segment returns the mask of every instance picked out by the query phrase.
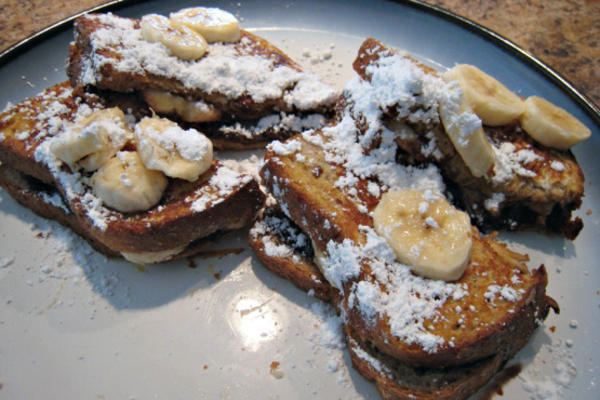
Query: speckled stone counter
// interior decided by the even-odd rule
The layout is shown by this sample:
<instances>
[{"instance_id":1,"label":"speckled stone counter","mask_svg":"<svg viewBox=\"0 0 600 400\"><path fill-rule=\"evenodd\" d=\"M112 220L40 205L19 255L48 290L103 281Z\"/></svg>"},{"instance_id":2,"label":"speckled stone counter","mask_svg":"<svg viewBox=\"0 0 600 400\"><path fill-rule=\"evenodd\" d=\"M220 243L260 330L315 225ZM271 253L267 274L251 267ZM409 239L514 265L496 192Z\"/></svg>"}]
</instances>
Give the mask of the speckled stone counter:
<instances>
[{"instance_id":1,"label":"speckled stone counter","mask_svg":"<svg viewBox=\"0 0 600 400\"><path fill-rule=\"evenodd\" d=\"M446 0L425 0L427 2L468 18L506 37L553 68L571 82L577 88L596 103L600 105L600 1L596 0ZM68 16L107 2L106 0L80 0L76 2L60 0L3 0L0 6L0 52L31 34Z\"/></svg>"}]
</instances>

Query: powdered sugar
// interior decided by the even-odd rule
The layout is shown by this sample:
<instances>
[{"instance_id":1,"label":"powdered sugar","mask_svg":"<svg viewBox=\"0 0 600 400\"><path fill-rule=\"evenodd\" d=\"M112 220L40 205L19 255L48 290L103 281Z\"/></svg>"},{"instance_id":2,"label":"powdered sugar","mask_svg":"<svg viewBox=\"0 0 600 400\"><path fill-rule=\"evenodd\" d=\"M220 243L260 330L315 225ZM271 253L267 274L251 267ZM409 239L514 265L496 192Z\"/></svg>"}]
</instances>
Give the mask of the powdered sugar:
<instances>
[{"instance_id":1,"label":"powdered sugar","mask_svg":"<svg viewBox=\"0 0 600 400\"><path fill-rule=\"evenodd\" d=\"M444 91L445 84L441 79L426 73L414 63L404 56L397 54L379 57L376 63L370 65L365 69L370 78L371 85L374 89L371 98L376 100L376 104L384 110L394 109L398 114L398 119L406 119L411 122L420 122L427 123L439 120L437 107ZM356 101L356 95L352 99Z\"/></svg>"},{"instance_id":2,"label":"powdered sugar","mask_svg":"<svg viewBox=\"0 0 600 400\"><path fill-rule=\"evenodd\" d=\"M163 44L146 42L132 20L117 17L111 14L102 14L84 17L96 20L104 26L91 34L91 58L83 64L82 79L87 79L82 83L95 85L100 80L99 71L103 66L109 64L118 71L133 74L149 74L175 80L181 84L183 90L200 91L207 93L217 93L231 99L236 99L248 94L257 104L272 99L284 98L287 105L301 110L317 108L321 105L330 104L334 101L337 95L336 91L321 82L315 75L298 71L290 67L276 64L275 60L270 57L252 55L252 42L243 36L239 45L216 43L209 45L208 55L192 62L182 60L172 55ZM99 49L118 48L120 58L105 57Z\"/></svg>"},{"instance_id":3,"label":"powdered sugar","mask_svg":"<svg viewBox=\"0 0 600 400\"><path fill-rule=\"evenodd\" d=\"M521 373L518 378L522 387L528 393L530 400L559 400L567 397L565 392L570 386L577 374L577 369L574 363L573 354L565 340L561 339L557 339L543 344L536 357L544 361L534 363L526 370ZM548 368L552 368L550 372L542 373L542 369Z\"/></svg>"},{"instance_id":4,"label":"powdered sugar","mask_svg":"<svg viewBox=\"0 0 600 400\"><path fill-rule=\"evenodd\" d=\"M271 150L279 155L286 155L291 154L301 149L301 142L298 140L289 140L284 143L279 141L275 141L271 143L267 146L267 149Z\"/></svg>"},{"instance_id":5,"label":"powdered sugar","mask_svg":"<svg viewBox=\"0 0 600 400\"><path fill-rule=\"evenodd\" d=\"M533 171L527 168L526 165L543 158L530 149L524 149L516 150L515 144L508 142L502 142L499 147L493 146L496 157L496 161L494 165L494 174L491 179L496 183L500 183L508 180L517 175L525 177L534 177L538 175Z\"/></svg>"},{"instance_id":6,"label":"powdered sugar","mask_svg":"<svg viewBox=\"0 0 600 400\"><path fill-rule=\"evenodd\" d=\"M392 334L410 344L417 343L427 351L434 352L440 345L444 344L444 340L428 331L424 323L438 315L438 309L448 299L459 299L467 295L466 289L463 285L422 278L412 274L410 268L397 262L395 254L386 241L375 233L371 227L360 227L367 239L365 245L361 246L346 238L341 244L330 240L327 246L327 256L322 262L322 270L325 276L335 287L342 288L342 283L357 277L361 270L361 264L367 261L372 271L373 281L360 280L352 284L348 297L349 306L358 309L369 321L380 315L386 315L389 319L388 323ZM381 283L387 288L386 293L380 290Z\"/></svg>"},{"instance_id":7,"label":"powdered sugar","mask_svg":"<svg viewBox=\"0 0 600 400\"><path fill-rule=\"evenodd\" d=\"M452 141L454 145L466 148L469 144L469 141L474 132L482 128L482 124L481 120L477 115L470 111L461 111L460 108L462 93L457 81L452 81L447 85L446 89L441 96L440 107L446 130L450 131L457 132L456 139Z\"/></svg>"},{"instance_id":8,"label":"powdered sugar","mask_svg":"<svg viewBox=\"0 0 600 400\"><path fill-rule=\"evenodd\" d=\"M566 169L566 165L559 161L553 160L550 165L553 170L561 172L565 170Z\"/></svg>"},{"instance_id":9,"label":"powdered sugar","mask_svg":"<svg viewBox=\"0 0 600 400\"><path fill-rule=\"evenodd\" d=\"M197 24L203 26L207 26L211 27L231 24L239 21L230 13L215 7L208 7L206 8L201 8L201 12L191 13L185 12L189 10L197 10L195 9L183 9L175 13L171 13L170 18L176 17L181 14L187 17L192 24Z\"/></svg>"},{"instance_id":10,"label":"powdered sugar","mask_svg":"<svg viewBox=\"0 0 600 400\"><path fill-rule=\"evenodd\" d=\"M493 193L492 197L488 198L484 201L484 205L485 209L493 213L497 213L500 211L500 207L501 203L505 200L506 196L502 193Z\"/></svg>"},{"instance_id":11,"label":"powdered sugar","mask_svg":"<svg viewBox=\"0 0 600 400\"><path fill-rule=\"evenodd\" d=\"M0 268L6 268L8 267L14 262L15 258L14 256L8 256L10 257L6 257L0 258Z\"/></svg>"},{"instance_id":12,"label":"powdered sugar","mask_svg":"<svg viewBox=\"0 0 600 400\"><path fill-rule=\"evenodd\" d=\"M376 370L381 374L389 378L392 378L392 373L389 368L378 359L372 356L362 348L360 346L353 338L349 338L348 341L352 352L358 357L362 359L367 362L370 366Z\"/></svg>"},{"instance_id":13,"label":"powdered sugar","mask_svg":"<svg viewBox=\"0 0 600 400\"><path fill-rule=\"evenodd\" d=\"M499 294L504 300L514 302L518 300L519 298L517 291L513 288L506 285L501 286L497 285L490 285L487 290L484 294L484 298L488 300L493 304L496 297Z\"/></svg>"},{"instance_id":14,"label":"powdered sugar","mask_svg":"<svg viewBox=\"0 0 600 400\"><path fill-rule=\"evenodd\" d=\"M135 133L139 141L140 147L149 146L145 142L148 138L159 144L160 147L172 153L176 152L183 158L190 161L198 161L204 159L208 153L212 151L212 144L206 136L192 128L185 130L175 124L168 124L164 130L160 131L153 129L152 125L145 125L143 130L140 124L136 125Z\"/></svg>"},{"instance_id":15,"label":"powdered sugar","mask_svg":"<svg viewBox=\"0 0 600 400\"><path fill-rule=\"evenodd\" d=\"M388 190L409 188L426 190L425 201L437 200L444 188L438 168L431 166L420 168L399 165L396 161L396 134L383 124L383 110L392 109L410 121L426 124L438 121L437 105L445 84L439 78L427 77L409 61L402 57L394 56L383 59L381 68L374 66L368 67L371 83L355 78L347 84L344 91L348 104L337 125L324 127L321 132L307 131L302 134L304 140L323 149L326 161L343 166L345 171L334 183L354 200L360 210L369 211L357 196L356 188L359 179L367 180L369 193L379 195ZM339 242L331 240L327 243L326 256L320 265L327 280L335 287L341 290L347 289L348 306L359 311L369 323L374 323L379 318L386 318L391 334L410 344L417 344L427 352L434 352L445 343L444 339L429 331L431 325L424 323L439 316L439 309L449 299L456 300L468 295L468 288L462 285L422 278L412 274L410 268L397 262L395 254L384 238L380 237L371 227L364 226L359 229L365 240L361 244L346 238ZM271 147L276 155L288 155L301 150L295 140L283 144L276 143ZM272 192L286 210L282 200L284 192L274 179ZM371 271L369 279L356 280L362 270L362 263L368 263ZM361 129L356 126L359 120Z\"/></svg>"},{"instance_id":16,"label":"powdered sugar","mask_svg":"<svg viewBox=\"0 0 600 400\"><path fill-rule=\"evenodd\" d=\"M225 166L221 166L217 170L215 174L211 176L207 185L202 186L199 190L194 193L194 198L186 199L190 203L190 209L195 212L201 212L208 208L210 205L214 205L224 201L227 197L233 193L235 189L242 185L247 183L253 179L250 175L243 175L236 171Z\"/></svg>"},{"instance_id":17,"label":"powdered sugar","mask_svg":"<svg viewBox=\"0 0 600 400\"><path fill-rule=\"evenodd\" d=\"M77 171L69 172L62 168L63 163L54 154L51 149L52 140L44 140L34 149L34 159L48 168L62 188L68 202L76 201L83 206L87 215L94 226L105 231L111 212L102 206L102 201L92 194L86 183L87 179ZM61 92L59 97L55 97L48 93L39 94L43 100L48 102L49 106L42 113L37 115L35 129L41 129L36 135L36 139L42 139L48 134L55 136L62 132L66 135L72 125L65 122L67 118L68 108L59 100L68 96L72 96L71 88ZM77 121L89 115L91 111L90 107L78 107L73 119Z\"/></svg>"}]
</instances>

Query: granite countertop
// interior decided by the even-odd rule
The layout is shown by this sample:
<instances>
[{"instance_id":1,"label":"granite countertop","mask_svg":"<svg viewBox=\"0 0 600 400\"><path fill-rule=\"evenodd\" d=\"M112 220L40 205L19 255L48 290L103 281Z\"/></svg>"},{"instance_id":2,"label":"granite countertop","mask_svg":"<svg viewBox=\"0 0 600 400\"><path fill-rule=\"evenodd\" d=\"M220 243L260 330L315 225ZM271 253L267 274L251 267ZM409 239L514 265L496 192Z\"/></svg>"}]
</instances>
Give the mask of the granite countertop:
<instances>
[{"instance_id":1,"label":"granite countertop","mask_svg":"<svg viewBox=\"0 0 600 400\"><path fill-rule=\"evenodd\" d=\"M600 0L491 0L487 1L475 0L425 0L425 2L436 5L468 18L496 32L512 41L550 66L572 83L579 90L600 106ZM79 0L75 2L52 0L4 0L0 8L0 52L31 34L66 17L109 1L105 0Z\"/></svg>"}]
</instances>

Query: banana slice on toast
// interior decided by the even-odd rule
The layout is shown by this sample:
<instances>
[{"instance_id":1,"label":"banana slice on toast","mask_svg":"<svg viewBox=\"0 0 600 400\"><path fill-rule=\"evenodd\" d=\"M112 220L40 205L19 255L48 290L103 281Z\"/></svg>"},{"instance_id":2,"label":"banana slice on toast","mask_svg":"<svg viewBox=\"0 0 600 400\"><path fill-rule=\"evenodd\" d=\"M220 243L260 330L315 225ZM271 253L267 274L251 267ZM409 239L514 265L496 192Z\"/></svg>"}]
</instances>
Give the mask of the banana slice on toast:
<instances>
[{"instance_id":1,"label":"banana slice on toast","mask_svg":"<svg viewBox=\"0 0 600 400\"><path fill-rule=\"evenodd\" d=\"M591 136L591 131L577 119L565 110L537 96L531 96L524 101L524 111L520 119L521 124L524 130L534 139L543 145L561 150L567 150L576 144L586 140Z\"/></svg>"}]
</instances>

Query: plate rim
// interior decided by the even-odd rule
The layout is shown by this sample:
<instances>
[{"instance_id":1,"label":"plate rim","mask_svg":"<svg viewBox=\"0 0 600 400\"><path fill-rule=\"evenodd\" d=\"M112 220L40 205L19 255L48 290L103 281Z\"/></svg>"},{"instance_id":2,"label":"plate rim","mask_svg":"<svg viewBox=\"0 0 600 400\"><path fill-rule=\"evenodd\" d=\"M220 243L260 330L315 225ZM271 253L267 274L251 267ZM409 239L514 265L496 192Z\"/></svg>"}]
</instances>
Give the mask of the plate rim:
<instances>
[{"instance_id":1,"label":"plate rim","mask_svg":"<svg viewBox=\"0 0 600 400\"><path fill-rule=\"evenodd\" d=\"M596 126L600 130L600 107L586 95L579 90L567 79L551 67L526 50L507 38L488 28L467 18L435 5L418 0L387 0L393 3L403 4L451 22L462 28L474 33L487 40L492 44L506 51L538 72L556 86L581 108ZM71 27L72 22L81 15L92 12L104 12L117 10L138 3L142 4L143 0L113 0L107 3L87 9L63 19L36 32L35 32L9 47L0 53L0 68L33 46L54 35Z\"/></svg>"}]
</instances>

